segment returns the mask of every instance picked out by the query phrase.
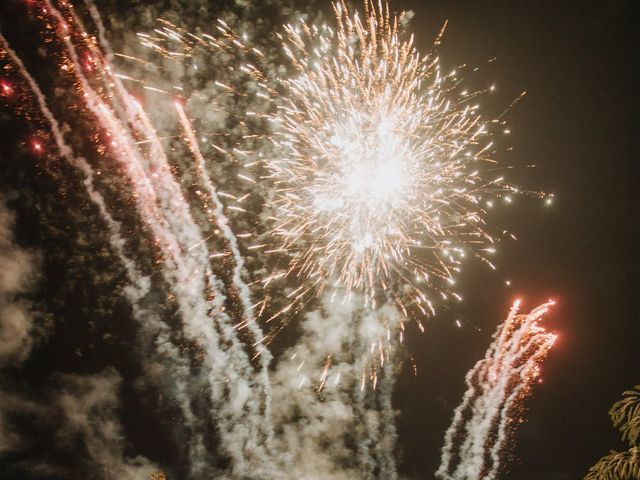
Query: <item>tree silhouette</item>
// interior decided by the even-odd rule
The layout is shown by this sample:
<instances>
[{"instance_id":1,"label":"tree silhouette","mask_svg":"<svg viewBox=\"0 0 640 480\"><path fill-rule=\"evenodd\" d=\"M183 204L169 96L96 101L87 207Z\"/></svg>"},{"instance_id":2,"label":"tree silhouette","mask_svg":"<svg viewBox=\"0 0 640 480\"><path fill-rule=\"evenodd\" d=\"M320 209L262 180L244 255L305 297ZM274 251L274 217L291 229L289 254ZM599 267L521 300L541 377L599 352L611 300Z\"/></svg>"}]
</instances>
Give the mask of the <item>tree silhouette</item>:
<instances>
[{"instance_id":1,"label":"tree silhouette","mask_svg":"<svg viewBox=\"0 0 640 480\"><path fill-rule=\"evenodd\" d=\"M624 391L622 399L615 403L610 410L609 414L615 427L621 431L623 441L628 441L630 446L629 450L625 452L619 452L611 451L610 454L600 459L598 463L591 468L583 480L640 480L640 385L636 385L633 390Z\"/></svg>"}]
</instances>

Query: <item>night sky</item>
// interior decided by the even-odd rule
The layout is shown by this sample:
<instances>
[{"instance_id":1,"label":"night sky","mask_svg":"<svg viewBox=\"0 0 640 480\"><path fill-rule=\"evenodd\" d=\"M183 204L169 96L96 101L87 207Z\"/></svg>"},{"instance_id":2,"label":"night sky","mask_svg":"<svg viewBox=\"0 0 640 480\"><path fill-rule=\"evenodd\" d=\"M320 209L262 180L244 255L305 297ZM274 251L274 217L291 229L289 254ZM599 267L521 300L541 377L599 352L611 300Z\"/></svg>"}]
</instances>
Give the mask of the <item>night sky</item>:
<instances>
[{"instance_id":1,"label":"night sky","mask_svg":"<svg viewBox=\"0 0 640 480\"><path fill-rule=\"evenodd\" d=\"M527 184L557 194L554 207L544 211L538 204L522 199L505 213L504 223L518 236L518 242L505 242L500 246L498 275L493 276L484 271L465 276L465 315L488 329L506 308L512 294L534 303L551 297L559 301L549 323L561 336L545 364L543 379L529 402L528 420L516 433L517 457L505 479L578 479L601 453L623 447L606 413L622 391L637 383L640 372L638 300L637 195L632 184L637 175L632 128L637 98L629 64L633 42L630 34L635 17L629 2L426 2L416 9L418 26L430 19L449 19L449 26L441 52L446 61L474 64L481 59L496 57L496 70L486 75L497 80L499 94L508 98L526 90L528 96L508 113L513 151L509 152L513 165L537 164L535 169L526 171ZM435 322L431 335L410 337L425 375L401 383L401 398L412 405L400 421L400 432L413 441L406 451L407 467L417 475L429 472L439 456L431 448L448 422L447 412L463 392L464 383L455 381L482 353L488 334L453 332ZM510 278L512 287L506 291L497 279ZM425 427L416 431L416 423Z\"/></svg>"},{"instance_id":2,"label":"night sky","mask_svg":"<svg viewBox=\"0 0 640 480\"><path fill-rule=\"evenodd\" d=\"M411 26L419 49L427 51L445 20L449 21L439 52L445 68L468 64L464 78L472 88L495 83L497 91L486 100L485 111L497 115L524 91L528 94L504 116L512 132L499 143L500 164L509 165L508 179L528 190L554 194L551 207L536 198L518 195L510 207L495 209L489 220L519 238L501 242L495 260L497 272L477 262L468 262L459 283L465 302L441 307L437 317L427 321L425 334L411 324L405 337L406 358L394 391L394 405L398 410L398 470L403 479L431 479L438 465L443 435L465 390L464 374L483 356L493 333L516 296L531 308L551 297L559 302L544 325L560 337L544 364L542 380L526 403L525 422L519 426L509 448L507 466L499 478L515 480L566 480L582 478L590 466L612 449L627 449L606 413L623 391L640 382L638 278L637 179L637 90L632 72L637 41L631 34L638 22L631 0L614 2L462 1L395 1L392 8L413 10ZM94 222L71 170L34 154L28 146L34 128L12 114L15 106L0 103L0 196L15 215L15 243L38 254L39 275L34 275L32 291L23 293L45 333L36 339L30 357L19 366L3 366L0 394L14 389L46 399L54 385L69 383L60 375L96 373L113 364L122 377L121 421L129 443L159 465L171 469L181 458L163 437L168 432L135 400L139 368L130 352L136 348L129 304L120 293L124 281L121 267L115 266L103 228ZM58 418L32 426L20 416L29 448L0 456L0 479L45 478L79 478L87 465L74 465L74 445L52 449L56 436L50 432L66 420ZM51 65L37 63L37 38L30 35L20 0L1 0L0 29L46 89ZM124 25L130 5L124 1L96 2L109 25ZM213 18L186 18L187 26L207 27L228 4L210 9ZM63 463L65 474L26 469L25 465ZM284 349L295 337L295 319L273 348ZM170 2L156 2L157 12L171 11ZM117 51L123 33L114 31L112 40ZM278 8L270 5L259 12L277 16ZM132 12L141 12L145 2L132 2ZM415 377L408 355L414 356L417 373ZM318 0L315 9L329 10ZM123 218L127 218L126 204L121 207Z\"/></svg>"}]
</instances>

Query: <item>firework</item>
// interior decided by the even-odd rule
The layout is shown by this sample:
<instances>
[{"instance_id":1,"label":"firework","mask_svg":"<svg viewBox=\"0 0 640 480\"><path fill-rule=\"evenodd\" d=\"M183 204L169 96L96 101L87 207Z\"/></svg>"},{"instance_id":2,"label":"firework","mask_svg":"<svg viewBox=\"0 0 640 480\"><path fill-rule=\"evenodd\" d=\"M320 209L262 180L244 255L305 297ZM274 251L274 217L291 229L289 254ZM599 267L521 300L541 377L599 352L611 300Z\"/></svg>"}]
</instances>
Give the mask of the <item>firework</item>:
<instances>
[{"instance_id":1,"label":"firework","mask_svg":"<svg viewBox=\"0 0 640 480\"><path fill-rule=\"evenodd\" d=\"M539 325L540 320L554 303L550 301L525 314L519 314L520 301L515 301L505 322L499 326L494 336L494 341L485 355L466 375L467 390L461 403L455 411L452 424L446 432L440 467L436 473L436 477L445 480L491 480L495 478L501 465L501 455L509 432L521 418L521 407L524 400L531 392L533 383L541 375L541 364L558 337Z\"/></svg>"},{"instance_id":2,"label":"firework","mask_svg":"<svg viewBox=\"0 0 640 480\"><path fill-rule=\"evenodd\" d=\"M489 178L497 163L493 156L492 124L501 122L483 117L476 99L494 87L470 93L461 87L457 70L444 74L435 51L444 29L437 36L433 51L423 56L414 46L413 37L404 34L405 14L392 14L387 4L364 2L364 15L349 11L343 1L334 2L336 26L306 24L285 25L283 33L279 34L290 72L287 76L269 75L264 53L219 20L216 35L195 35L165 21L152 35L140 34L142 44L170 60L194 69L199 48L212 55L231 54L239 58L238 74L254 80L247 92L216 80L215 85L221 92L263 100L256 110L248 109L241 122L247 129L254 119L265 120L268 129L250 131L246 136L263 142L250 152L244 147L216 148L247 169L237 177L245 183L266 185L271 226L268 237L259 239L248 248L286 257L287 268L275 270L261 281L266 286L281 278L294 277L298 288L288 295L289 303L267 321L289 311L298 301L329 288L363 294L365 305L374 308L391 298L404 314L434 315L436 301L462 297L453 289L464 258L473 255L495 268L487 257L495 252L493 229L486 226L487 212L500 197L508 203L519 190L499 176Z\"/></svg>"},{"instance_id":3,"label":"firework","mask_svg":"<svg viewBox=\"0 0 640 480\"><path fill-rule=\"evenodd\" d=\"M57 152L81 174L86 192L107 229L114 252L125 267L130 286L123 292L133 305L133 316L156 341L155 352L171 378L173 398L180 404L185 429L190 432L189 451L192 471L199 476L212 467L204 458L207 452L202 440L203 421L197 416L186 392L196 383L208 386L209 411L201 410L199 415L215 417L222 437L229 439L228 455L238 458L236 466L239 470L255 459L261 459L259 468L270 468L265 449L271 434L269 419L270 390L266 367L270 353L244 344L235 327L241 322L251 342L259 343L262 335L254 320L248 289L239 274L243 259L233 256L237 251L235 238L218 206L216 191L203 171L196 181L203 183L207 193L205 207L209 223L203 227L197 224L179 184L170 169L167 155L155 130L140 104L122 86L93 37L89 36L72 6L63 1L58 5L51 0L44 0L37 20L45 21L54 46L59 49L59 81L70 81L77 91L71 91L79 100L76 107L91 121L82 123L80 129L102 132L94 135L97 157L105 157L116 162L119 174L132 186L131 205L144 223L161 259L157 265L184 321L184 335L201 348L201 355L206 359L200 371L190 371L188 361L167 325L141 305L151 286L151 280L142 274L136 261L128 255L122 226L94 181L101 171L78 154L62 130L48 99L6 39L0 34L0 59L4 68L21 88L14 94L35 99L23 115L43 119L42 123L50 129L55 146L39 141L33 144L34 153ZM214 224L218 227L226 255L235 258L221 278L213 272L215 259L204 232ZM183 123L188 142L193 137L187 119ZM237 449L231 445L245 434L247 439L239 441L245 448ZM198 149L189 144L196 160L200 158ZM232 419L238 415L248 417L244 420Z\"/></svg>"},{"instance_id":4,"label":"firework","mask_svg":"<svg viewBox=\"0 0 640 480\"><path fill-rule=\"evenodd\" d=\"M402 330L404 318L412 307L424 314L433 313L432 292L448 298L464 255L490 253L495 239L484 229L485 207L495 198L517 190L498 179L486 179L484 164L492 162L490 128L473 99L479 94L460 91L456 72L442 73L434 52L423 57L403 34L403 15L392 15L387 5L366 3L363 17L349 11L343 2L334 3L337 26L287 25L280 37L292 71L286 78L267 73L265 55L219 20L217 36L191 34L165 21L152 35L139 34L143 44L177 63L195 62L197 48L236 54L241 63L228 67L229 81L211 81L220 92L252 100L256 110L224 112L240 120L242 142L234 147L209 145L244 168L236 177L251 188L268 190L266 206L271 227L265 239L252 232L235 235L229 211L245 212L254 226L264 219L240 206L249 193L234 195L217 190L229 177L215 178L197 120L189 116L189 88L151 86L145 80L114 73L102 23L94 6L86 0L101 42L90 35L72 6L66 1L41 0L35 18L43 24L43 49L51 50L57 73L52 83L66 85L73 108L40 87L5 38L0 35L0 59L9 79L0 81L0 95L29 101L15 111L40 120L48 132L31 141L32 152L42 157L56 150L77 172L130 283L123 292L133 306L133 317L155 342L152 350L166 377L158 380L177 403L187 435L191 477L215 476L207 420L214 420L217 450L229 460L234 475L249 478L280 478L289 447L275 434L300 414L302 401L308 415L324 419L324 397L354 401L356 418L362 421L354 433L345 427L340 436L359 439L358 461L372 477L376 468L384 478L395 478L393 411L391 400L397 344L396 325ZM253 305L240 238L257 238L246 250L285 255L287 266L259 279L266 286L281 278L296 278L298 284L276 301L287 304L268 319L292 310L308 295L330 290L324 310L340 310L332 301L354 310L331 319L307 320L309 336L294 369L279 365L281 398L288 411L272 416L269 339L255 321L267 309L268 295L263 295ZM160 137L141 103L123 87L130 80L174 103L181 135ZM496 355L518 355L522 337L539 355L544 346L530 317L522 321L513 311ZM123 196L140 225L138 233L156 259L157 280L146 274L141 261L129 251L133 248L117 201ZM180 323L174 327L147 308L154 281L163 287ZM515 386L505 405L511 405L538 372L526 359L525 382ZM181 137L187 160L172 162L172 151L162 140ZM88 132L89 145L80 145L66 124ZM488 384L492 401L501 402L501 385ZM460 449L475 449L480 443L475 440ZM371 413L372 401L381 412L379 417ZM302 438L311 429L302 421ZM313 387L291 399L292 392ZM262 124L251 132L254 117ZM306 449L299 462L306 469ZM249 89L240 81L243 76L251 82ZM93 152L86 160L78 152ZM484 435L473 430L474 440Z\"/></svg>"},{"instance_id":5,"label":"firework","mask_svg":"<svg viewBox=\"0 0 640 480\"><path fill-rule=\"evenodd\" d=\"M413 37L403 38L403 15L391 15L388 4L365 3L364 16L349 12L342 0L334 4L337 26L286 25L283 45L296 73L280 83L286 93L273 117L275 154L266 160L269 176L277 190L274 211L276 223L272 233L289 257L289 271L321 290L332 283L363 293L374 308L379 291L391 296L404 312L413 304L423 313L433 312L433 303L424 293L450 291L466 252L486 253L495 239L484 230L485 208L491 197L517 190L498 179L487 180L482 177L483 164L492 162L488 123L471 100L477 95L459 91L456 73L442 74L435 52L422 56L413 45Z\"/></svg>"}]
</instances>

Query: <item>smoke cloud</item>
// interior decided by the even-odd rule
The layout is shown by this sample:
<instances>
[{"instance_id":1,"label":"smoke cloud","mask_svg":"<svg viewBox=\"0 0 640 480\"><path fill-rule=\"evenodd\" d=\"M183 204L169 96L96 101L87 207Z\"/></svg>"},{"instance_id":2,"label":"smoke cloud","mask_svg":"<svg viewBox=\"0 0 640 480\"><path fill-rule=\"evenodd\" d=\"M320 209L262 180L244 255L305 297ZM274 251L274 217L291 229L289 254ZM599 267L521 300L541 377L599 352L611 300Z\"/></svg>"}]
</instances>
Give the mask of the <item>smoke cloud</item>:
<instances>
[{"instance_id":1,"label":"smoke cloud","mask_svg":"<svg viewBox=\"0 0 640 480\"><path fill-rule=\"evenodd\" d=\"M21 362L29 356L33 343L33 318L30 308L30 304L24 295L29 292L37 276L38 255L21 247L15 243L13 235L14 215L6 206L5 199L0 197L0 266L0 325L0 367Z\"/></svg>"}]
</instances>

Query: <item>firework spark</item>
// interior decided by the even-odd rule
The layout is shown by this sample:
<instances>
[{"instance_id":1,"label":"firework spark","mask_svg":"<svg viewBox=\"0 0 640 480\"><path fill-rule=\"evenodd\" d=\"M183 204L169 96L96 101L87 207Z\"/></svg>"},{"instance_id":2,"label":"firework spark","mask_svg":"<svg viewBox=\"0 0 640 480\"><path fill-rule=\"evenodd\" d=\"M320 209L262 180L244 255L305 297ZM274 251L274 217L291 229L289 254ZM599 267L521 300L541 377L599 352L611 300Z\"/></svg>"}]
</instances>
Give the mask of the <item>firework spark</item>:
<instances>
[{"instance_id":1,"label":"firework spark","mask_svg":"<svg viewBox=\"0 0 640 480\"><path fill-rule=\"evenodd\" d=\"M405 14L392 14L387 3L364 2L364 15L349 11L342 0L334 3L336 26L305 24L286 25L280 37L291 73L285 77L268 73L264 54L242 35L238 35L223 20L218 22L216 35L196 35L166 21L151 35L139 34L142 43L166 58L194 69L199 50L236 55L241 65L236 71L254 80L250 91L239 91L236 86L215 81L220 92L264 100L260 109L246 111L241 123L247 128L254 118L268 122L246 136L263 142L254 149L213 147L247 168L237 178L255 188L256 179L270 188L266 207L272 221L268 237L258 239L248 249L286 256L287 267L262 278L264 286L291 276L297 281L285 307L268 317L267 322L292 310L293 305L328 288L363 294L365 306L375 308L391 299L406 316L434 315L437 301L462 298L454 289L464 258L473 255L495 268L487 257L495 252L495 229L486 226L487 211L501 198L508 204L519 190L499 176L489 178L497 163L493 155L492 125L503 121L485 118L475 100L494 87L469 93L461 87L457 70L443 74L435 49L423 56L404 32ZM439 45L444 26L433 45Z\"/></svg>"},{"instance_id":2,"label":"firework spark","mask_svg":"<svg viewBox=\"0 0 640 480\"><path fill-rule=\"evenodd\" d=\"M335 29L308 25L286 26L282 44L297 74L280 82L286 94L273 117L275 154L266 161L270 178L277 189L274 235L281 242L280 249L290 254L289 270L321 290L331 283L364 293L374 308L379 291L391 296L404 312L414 304L423 314L434 310L426 291L449 292L466 251L484 252L495 240L484 230L485 206L488 199L517 189L502 183L502 179L485 180L482 176L483 165L492 161L488 124L472 101L476 95L458 91L457 73L442 74L435 52L422 56L413 45L413 37L403 39L403 15L392 15L387 4L366 2L364 16L352 14L341 0L334 4L337 24Z\"/></svg>"},{"instance_id":3,"label":"firework spark","mask_svg":"<svg viewBox=\"0 0 640 480\"><path fill-rule=\"evenodd\" d=\"M485 355L466 375L467 390L461 403L455 411L452 424L446 433L440 466L435 477L445 480L491 480L495 478L501 465L500 457L509 431L521 417L519 410L524 400L531 392L533 383L541 375L541 364L558 337L548 332L538 323L555 302L550 301L525 314L519 314L520 301L516 301L504 323L498 327L492 344Z\"/></svg>"}]
</instances>

